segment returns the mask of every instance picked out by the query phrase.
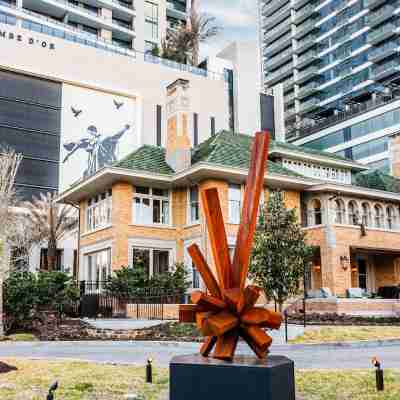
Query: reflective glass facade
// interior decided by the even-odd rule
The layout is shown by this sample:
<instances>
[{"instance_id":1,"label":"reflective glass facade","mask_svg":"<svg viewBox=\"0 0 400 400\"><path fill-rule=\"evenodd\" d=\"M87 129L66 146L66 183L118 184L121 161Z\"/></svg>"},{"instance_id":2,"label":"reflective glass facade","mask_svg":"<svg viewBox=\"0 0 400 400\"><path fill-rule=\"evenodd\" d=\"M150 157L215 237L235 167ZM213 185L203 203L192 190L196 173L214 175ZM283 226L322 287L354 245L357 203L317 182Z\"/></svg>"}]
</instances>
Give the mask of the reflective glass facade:
<instances>
[{"instance_id":1,"label":"reflective glass facade","mask_svg":"<svg viewBox=\"0 0 400 400\"><path fill-rule=\"evenodd\" d=\"M400 26L400 0L393 1L361 0L350 2L343 0L324 1L320 0L261 0L261 24L263 42L262 47L265 88L269 90L282 83L284 87L285 117L286 130L289 137L296 136L295 132L307 127L316 126L326 119L370 100L381 93L387 93L389 80L400 79L400 64L397 51L400 47L399 33L396 29ZM325 141L338 144L351 138L338 134ZM326 148L324 142L317 148Z\"/></svg>"},{"instance_id":2,"label":"reflective glass facade","mask_svg":"<svg viewBox=\"0 0 400 400\"><path fill-rule=\"evenodd\" d=\"M305 146L320 150L325 150L340 144L365 136L374 132L400 124L400 109L396 109L358 123L349 127L339 130L315 140L308 142Z\"/></svg>"}]
</instances>

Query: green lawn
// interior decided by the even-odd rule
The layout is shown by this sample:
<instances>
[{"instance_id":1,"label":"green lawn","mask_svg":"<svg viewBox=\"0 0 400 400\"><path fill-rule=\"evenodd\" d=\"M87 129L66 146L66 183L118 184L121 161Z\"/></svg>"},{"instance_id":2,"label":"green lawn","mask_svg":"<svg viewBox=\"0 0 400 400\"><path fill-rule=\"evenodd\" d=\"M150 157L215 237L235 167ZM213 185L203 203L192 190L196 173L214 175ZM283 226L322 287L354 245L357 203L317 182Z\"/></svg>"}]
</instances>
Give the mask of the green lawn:
<instances>
[{"instance_id":1,"label":"green lawn","mask_svg":"<svg viewBox=\"0 0 400 400\"><path fill-rule=\"evenodd\" d=\"M337 326L325 327L317 328L309 327L303 335L291 340L290 343L300 344L309 343L315 344L316 343L345 342L352 341L389 339L400 339L400 327L380 326L345 326L343 327Z\"/></svg>"},{"instance_id":2,"label":"green lawn","mask_svg":"<svg viewBox=\"0 0 400 400\"><path fill-rule=\"evenodd\" d=\"M81 362L12 359L1 360L18 369L1 375L0 376L0 400L42 400L46 398L46 390L54 381L59 380L59 388L56 399L69 400L87 400L91 399L102 400L122 400L124 395L128 393L134 393L142 395L144 400L155 400L160 398L160 394L166 391L168 386L168 377L167 370L155 368L154 385L145 384L145 367L107 365Z\"/></svg>"},{"instance_id":3,"label":"green lawn","mask_svg":"<svg viewBox=\"0 0 400 400\"><path fill-rule=\"evenodd\" d=\"M385 391L377 393L375 386L375 373L373 368L364 370L341 370L343 371L328 370L320 371L316 370L296 371L296 388L304 400L400 400L400 370L385 370Z\"/></svg>"},{"instance_id":4,"label":"green lawn","mask_svg":"<svg viewBox=\"0 0 400 400\"><path fill-rule=\"evenodd\" d=\"M135 393L141 395L144 400L167 400L168 380L168 370L155 368L154 385L146 384L144 380L145 372L143 367L107 365L102 364L67 361L28 360L16 359L6 359L2 361L16 367L16 371L0 374L0 400L41 400L45 399L46 390L55 380L59 381L60 388L57 392L56 400L122 400L124 395L128 393ZM375 377L374 368L363 370L347 370L343 371L327 370L297 370L296 375L296 387L299 395L297 400L400 400L400 370L385 370L385 392L378 394L375 389Z\"/></svg>"}]
</instances>

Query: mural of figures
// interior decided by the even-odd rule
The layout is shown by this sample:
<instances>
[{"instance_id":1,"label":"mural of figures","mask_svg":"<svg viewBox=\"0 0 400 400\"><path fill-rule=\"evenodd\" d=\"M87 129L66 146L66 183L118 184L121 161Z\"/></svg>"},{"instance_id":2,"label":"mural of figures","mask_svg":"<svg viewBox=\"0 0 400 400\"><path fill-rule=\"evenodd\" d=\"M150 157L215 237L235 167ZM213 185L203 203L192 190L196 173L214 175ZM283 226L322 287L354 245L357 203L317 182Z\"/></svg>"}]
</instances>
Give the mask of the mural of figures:
<instances>
[{"instance_id":1,"label":"mural of figures","mask_svg":"<svg viewBox=\"0 0 400 400\"><path fill-rule=\"evenodd\" d=\"M60 175L60 190L62 191L83 178L90 176L103 167L114 163L132 152L138 144L138 137L135 124L137 109L135 99L118 96L111 94L69 85L63 85L63 94Z\"/></svg>"}]
</instances>

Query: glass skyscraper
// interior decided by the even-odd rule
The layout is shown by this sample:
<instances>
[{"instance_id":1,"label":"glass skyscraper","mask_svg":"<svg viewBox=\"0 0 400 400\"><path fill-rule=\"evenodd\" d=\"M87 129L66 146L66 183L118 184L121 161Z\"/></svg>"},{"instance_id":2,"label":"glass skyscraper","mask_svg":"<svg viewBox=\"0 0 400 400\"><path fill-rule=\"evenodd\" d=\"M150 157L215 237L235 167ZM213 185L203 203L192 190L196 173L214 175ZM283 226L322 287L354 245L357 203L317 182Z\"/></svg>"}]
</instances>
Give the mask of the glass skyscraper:
<instances>
[{"instance_id":1,"label":"glass skyscraper","mask_svg":"<svg viewBox=\"0 0 400 400\"><path fill-rule=\"evenodd\" d=\"M359 113L398 95L397 79L400 83L400 61L398 56L400 27L400 2L384 0L260 0L260 21L262 46L264 86L268 93L281 85L284 95L285 125L287 138L295 139L317 131L319 126L328 126L330 122L335 123L344 115Z\"/></svg>"}]
</instances>

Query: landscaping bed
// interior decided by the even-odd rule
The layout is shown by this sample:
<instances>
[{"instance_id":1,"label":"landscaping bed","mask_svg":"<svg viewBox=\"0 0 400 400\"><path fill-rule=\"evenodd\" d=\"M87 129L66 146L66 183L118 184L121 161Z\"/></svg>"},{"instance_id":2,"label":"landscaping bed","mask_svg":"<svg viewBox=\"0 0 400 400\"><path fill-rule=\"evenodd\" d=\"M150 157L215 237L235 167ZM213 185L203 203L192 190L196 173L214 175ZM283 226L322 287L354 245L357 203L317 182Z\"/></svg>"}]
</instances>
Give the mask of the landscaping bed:
<instances>
[{"instance_id":1,"label":"landscaping bed","mask_svg":"<svg viewBox=\"0 0 400 400\"><path fill-rule=\"evenodd\" d=\"M163 400L168 399L168 369L154 367L154 384L145 383L145 367L113 365L81 362L36 360L4 359L3 362L9 366L8 372L0 373L0 399L5 400L43 400L46 396L48 387L55 381L59 381L59 388L56 393L56 400L122 400L126 394L131 393L139 395L141 399L150 400ZM296 378L297 398L303 400L392 400L400 398L400 370L385 370L385 391L378 394L375 388L375 374L373 368L362 370L296 370Z\"/></svg>"},{"instance_id":2,"label":"landscaping bed","mask_svg":"<svg viewBox=\"0 0 400 400\"><path fill-rule=\"evenodd\" d=\"M164 341L199 342L204 340L194 324L181 324L175 321L169 321L149 328L139 329L118 330L104 329L96 328L83 320L77 319L67 319L58 324L55 323L51 326L43 326L36 325L36 329L32 332L15 332L5 337L5 340L18 341L32 341L36 340L47 341L79 341L102 340L110 340L114 341L123 340Z\"/></svg>"},{"instance_id":3,"label":"landscaping bed","mask_svg":"<svg viewBox=\"0 0 400 400\"><path fill-rule=\"evenodd\" d=\"M366 326L375 325L400 326L400 317L373 317L353 316L344 314L328 313L324 314L314 313L306 314L306 320L308 325L351 325ZM302 313L291 313L288 317L289 322L293 324L297 324L302 325L304 321L304 317Z\"/></svg>"},{"instance_id":4,"label":"landscaping bed","mask_svg":"<svg viewBox=\"0 0 400 400\"><path fill-rule=\"evenodd\" d=\"M308 328L303 335L289 341L289 343L296 344L307 344L330 343L360 341L388 340L393 339L400 340L400 326L332 326L334 327Z\"/></svg>"}]
</instances>

